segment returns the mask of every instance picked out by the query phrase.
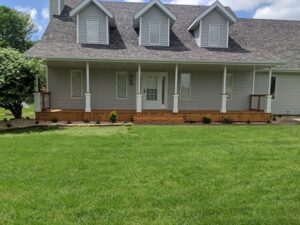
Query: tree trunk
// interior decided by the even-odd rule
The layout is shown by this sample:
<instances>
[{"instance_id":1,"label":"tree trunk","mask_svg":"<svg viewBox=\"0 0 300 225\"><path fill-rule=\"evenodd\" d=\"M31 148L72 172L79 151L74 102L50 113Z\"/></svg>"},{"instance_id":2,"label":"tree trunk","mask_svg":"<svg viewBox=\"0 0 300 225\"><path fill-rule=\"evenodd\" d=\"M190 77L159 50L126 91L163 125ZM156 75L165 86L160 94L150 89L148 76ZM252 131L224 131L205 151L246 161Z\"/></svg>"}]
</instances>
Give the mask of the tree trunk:
<instances>
[{"instance_id":1,"label":"tree trunk","mask_svg":"<svg viewBox=\"0 0 300 225\"><path fill-rule=\"evenodd\" d=\"M22 108L23 110L22 102L17 102L13 103L0 103L0 107L2 107L7 110L8 110L12 113L15 118L15 119L19 119L22 118Z\"/></svg>"}]
</instances>

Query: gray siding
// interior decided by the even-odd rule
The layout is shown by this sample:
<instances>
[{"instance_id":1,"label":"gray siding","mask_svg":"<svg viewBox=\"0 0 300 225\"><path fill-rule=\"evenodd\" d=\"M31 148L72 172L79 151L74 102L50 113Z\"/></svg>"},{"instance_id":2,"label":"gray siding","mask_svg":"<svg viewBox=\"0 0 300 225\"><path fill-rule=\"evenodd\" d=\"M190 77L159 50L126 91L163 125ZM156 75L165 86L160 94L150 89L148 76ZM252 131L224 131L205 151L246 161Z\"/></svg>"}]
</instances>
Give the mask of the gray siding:
<instances>
[{"instance_id":1,"label":"gray siding","mask_svg":"<svg viewBox=\"0 0 300 225\"><path fill-rule=\"evenodd\" d=\"M91 68L90 74L90 78L92 97L92 109L122 109L135 110L136 95L136 71L132 70L119 70L124 71L134 76L134 85L128 85L128 98L125 100L116 100L116 73L118 70L107 70ZM179 71L179 82L181 72L190 72L192 76L191 96L191 100L183 100L179 99L179 110L220 110L221 100L222 72L204 71ZM73 109L85 109L85 101L84 94L82 99L71 99L71 82L70 75L73 68L51 67L48 68L48 88L51 93L52 103L52 108ZM300 115L300 74L274 74L277 78L276 99L272 101L272 112L275 114L283 114ZM228 101L228 110L248 110L249 104L249 98L252 88L252 72L229 71L233 76L233 84L232 99ZM168 86L167 107L168 111L173 109L174 81L174 71L158 71L161 72L168 72ZM267 81L268 77L267 73L257 73L256 80L255 94L267 94ZM81 70L83 73L83 95L85 92L85 68L75 69L73 70ZM180 95L180 81L178 84L178 92Z\"/></svg>"},{"instance_id":2,"label":"gray siding","mask_svg":"<svg viewBox=\"0 0 300 225\"><path fill-rule=\"evenodd\" d=\"M60 14L59 9L59 0L48 0L50 1L49 4L49 8L50 6L49 11L49 15L51 16L55 15L59 15Z\"/></svg>"},{"instance_id":3,"label":"gray siding","mask_svg":"<svg viewBox=\"0 0 300 225\"><path fill-rule=\"evenodd\" d=\"M90 5L86 7L83 11L79 13L79 27L78 25L79 30L78 33L79 43L87 43L87 20L89 19L93 19L98 20L99 26L99 39L98 43L101 44L106 45L107 43L107 28L108 24L107 22L105 13L97 6L93 3L90 4Z\"/></svg>"},{"instance_id":4,"label":"gray siding","mask_svg":"<svg viewBox=\"0 0 300 225\"><path fill-rule=\"evenodd\" d=\"M208 43L209 37L209 25L220 25L220 47L222 48L226 48L227 46L228 37L227 36L227 19L220 14L217 10L213 10L206 16L202 19L201 34L201 47L209 47L209 41Z\"/></svg>"},{"instance_id":5,"label":"gray siding","mask_svg":"<svg viewBox=\"0 0 300 225\"><path fill-rule=\"evenodd\" d=\"M51 93L51 104L52 108L71 109L84 109L85 107L85 102L84 93L85 93L83 90L83 98L79 99L72 99L71 96L71 71L72 69L67 68L55 67L48 67L48 88ZM79 68L73 69L76 70L81 70L83 75L83 87L87 86L86 85L85 76L85 69L83 68L77 69Z\"/></svg>"},{"instance_id":6,"label":"gray siding","mask_svg":"<svg viewBox=\"0 0 300 225\"><path fill-rule=\"evenodd\" d=\"M61 11L60 14L62 12L65 6L65 0L60 0L60 7Z\"/></svg>"},{"instance_id":7,"label":"gray siding","mask_svg":"<svg viewBox=\"0 0 300 225\"><path fill-rule=\"evenodd\" d=\"M169 33L168 18L157 6L154 6L147 12L143 15L142 20L142 26L140 30L141 40L141 45L146 46L150 46L149 39L149 22L159 22L160 24L160 46L168 46L169 44L168 39L170 38L168 37Z\"/></svg>"}]
</instances>

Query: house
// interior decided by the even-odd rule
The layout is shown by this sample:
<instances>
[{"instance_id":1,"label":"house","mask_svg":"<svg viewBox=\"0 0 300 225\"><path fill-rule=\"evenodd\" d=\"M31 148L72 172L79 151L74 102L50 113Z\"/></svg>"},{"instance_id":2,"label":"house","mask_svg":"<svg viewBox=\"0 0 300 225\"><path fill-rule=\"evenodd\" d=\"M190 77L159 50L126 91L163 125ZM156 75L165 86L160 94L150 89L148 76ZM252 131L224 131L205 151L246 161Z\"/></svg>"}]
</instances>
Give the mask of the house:
<instances>
[{"instance_id":1,"label":"house","mask_svg":"<svg viewBox=\"0 0 300 225\"><path fill-rule=\"evenodd\" d=\"M26 56L41 58L47 68L47 89L49 93L39 93L37 86L35 95L37 119L54 118L61 120L106 120L109 112L113 110L118 112L121 120L133 120L137 122L181 122L189 120L201 120L203 116L210 116L215 122L227 117L237 121L269 121L271 115L300 115L300 21L244 19L238 18L230 8L224 6L218 1L209 6L195 6L163 4L158 0L153 0L147 3L109 2L94 0L50 0L50 22L41 41L26 52Z\"/></svg>"}]
</instances>

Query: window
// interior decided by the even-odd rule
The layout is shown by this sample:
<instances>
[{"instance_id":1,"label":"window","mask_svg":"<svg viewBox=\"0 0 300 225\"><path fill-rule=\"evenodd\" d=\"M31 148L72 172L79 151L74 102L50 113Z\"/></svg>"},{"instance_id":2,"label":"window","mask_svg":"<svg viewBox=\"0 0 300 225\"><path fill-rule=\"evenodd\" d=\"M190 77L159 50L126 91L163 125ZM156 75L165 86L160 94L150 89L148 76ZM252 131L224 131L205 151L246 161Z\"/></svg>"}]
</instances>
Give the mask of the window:
<instances>
[{"instance_id":1,"label":"window","mask_svg":"<svg viewBox=\"0 0 300 225\"><path fill-rule=\"evenodd\" d=\"M180 88L180 95L182 100L187 100L191 98L191 74L187 73L183 73L182 75L181 73Z\"/></svg>"},{"instance_id":2,"label":"window","mask_svg":"<svg viewBox=\"0 0 300 225\"><path fill-rule=\"evenodd\" d=\"M98 20L87 20L87 42L90 43L98 43L99 41L99 31Z\"/></svg>"},{"instance_id":3,"label":"window","mask_svg":"<svg viewBox=\"0 0 300 225\"><path fill-rule=\"evenodd\" d=\"M160 42L160 23L158 22L150 22L149 27L149 43L151 44L158 45Z\"/></svg>"},{"instance_id":4,"label":"window","mask_svg":"<svg viewBox=\"0 0 300 225\"><path fill-rule=\"evenodd\" d=\"M127 99L127 73L125 72L117 72L117 94L116 98L119 99Z\"/></svg>"},{"instance_id":5,"label":"window","mask_svg":"<svg viewBox=\"0 0 300 225\"><path fill-rule=\"evenodd\" d=\"M82 72L80 71L71 71L71 97L74 98L82 98L83 96L82 78Z\"/></svg>"},{"instance_id":6,"label":"window","mask_svg":"<svg viewBox=\"0 0 300 225\"><path fill-rule=\"evenodd\" d=\"M276 98L276 92L277 78L276 76L272 76L271 81L271 88L270 92L272 96L272 99L275 100Z\"/></svg>"},{"instance_id":7,"label":"window","mask_svg":"<svg viewBox=\"0 0 300 225\"><path fill-rule=\"evenodd\" d=\"M227 74L226 81L226 94L228 99L232 99L233 82L233 75L231 74Z\"/></svg>"},{"instance_id":8,"label":"window","mask_svg":"<svg viewBox=\"0 0 300 225\"><path fill-rule=\"evenodd\" d=\"M208 42L209 47L219 47L220 35L220 25L209 25L209 38Z\"/></svg>"}]
</instances>

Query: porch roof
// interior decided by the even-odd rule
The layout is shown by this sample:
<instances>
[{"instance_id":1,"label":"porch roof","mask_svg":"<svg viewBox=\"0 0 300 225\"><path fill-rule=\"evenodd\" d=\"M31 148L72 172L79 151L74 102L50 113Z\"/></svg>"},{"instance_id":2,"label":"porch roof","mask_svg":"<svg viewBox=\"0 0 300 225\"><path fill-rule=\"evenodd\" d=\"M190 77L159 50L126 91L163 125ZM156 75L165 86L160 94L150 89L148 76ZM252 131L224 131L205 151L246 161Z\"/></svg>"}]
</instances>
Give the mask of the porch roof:
<instances>
[{"instance_id":1,"label":"porch roof","mask_svg":"<svg viewBox=\"0 0 300 225\"><path fill-rule=\"evenodd\" d=\"M175 14L177 18L171 30L170 47L151 47L139 46L138 41L138 33L133 27L132 16L146 4L139 3L101 2L106 7L115 15L116 27L110 29L110 46L98 45L76 44L76 26L75 21L68 15L78 1L76 0L66 0L67 5L64 10L62 16L57 16L52 19L44 35L43 39L32 48L26 52L26 57L36 57L51 60L87 60L137 62L200 63L219 64L277 65L279 65L283 68L300 68L300 59L296 56L300 54L300 50L297 45L300 41L300 22L245 19L239 19L230 29L230 43L228 49L217 49L199 48L191 33L186 30L197 16L208 7L204 6L168 5L168 8Z\"/></svg>"}]
</instances>

